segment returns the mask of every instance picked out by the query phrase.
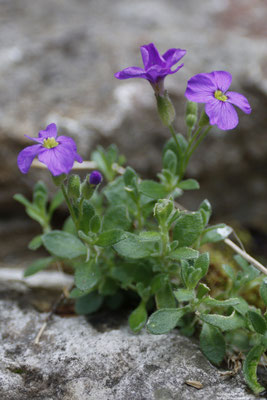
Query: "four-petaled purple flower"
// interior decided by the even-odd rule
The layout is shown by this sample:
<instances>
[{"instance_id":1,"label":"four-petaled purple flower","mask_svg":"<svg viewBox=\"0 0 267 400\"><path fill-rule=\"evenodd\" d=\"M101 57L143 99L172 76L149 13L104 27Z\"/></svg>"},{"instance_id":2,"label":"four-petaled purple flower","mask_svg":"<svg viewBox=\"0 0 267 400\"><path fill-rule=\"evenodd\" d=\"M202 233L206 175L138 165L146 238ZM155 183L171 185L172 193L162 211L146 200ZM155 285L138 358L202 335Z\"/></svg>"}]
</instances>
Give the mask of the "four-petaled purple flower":
<instances>
[{"instance_id":1,"label":"four-petaled purple flower","mask_svg":"<svg viewBox=\"0 0 267 400\"><path fill-rule=\"evenodd\" d=\"M57 129L56 124L52 123L46 127L46 129L39 132L38 138L32 138L26 135L26 137L38 143L38 144L27 147L19 153L17 161L20 171L25 174L28 172L34 158L38 155L38 159L48 167L53 176L57 176L63 174L63 173L68 174L73 166L75 160L82 164L82 158L78 155L76 145L72 138L64 136L57 136Z\"/></svg>"},{"instance_id":2,"label":"four-petaled purple flower","mask_svg":"<svg viewBox=\"0 0 267 400\"><path fill-rule=\"evenodd\" d=\"M135 66L127 68L123 70L116 73L115 77L120 80L132 78L143 78L148 80L154 89L157 94L164 95L164 87L163 82L164 78L168 75L173 74L183 67L184 64L179 65L175 70L170 69L186 54L186 50L172 48L167 51L161 56L153 43L149 44L140 47L141 54L143 59L144 69Z\"/></svg>"},{"instance_id":3,"label":"four-petaled purple flower","mask_svg":"<svg viewBox=\"0 0 267 400\"><path fill-rule=\"evenodd\" d=\"M102 176L100 172L96 170L94 171L90 174L89 181L90 184L96 186L101 183L102 179Z\"/></svg>"},{"instance_id":4,"label":"four-petaled purple flower","mask_svg":"<svg viewBox=\"0 0 267 400\"><path fill-rule=\"evenodd\" d=\"M246 97L236 92L228 91L232 80L232 77L230 73L225 71L216 71L209 73L201 73L192 77L188 82L187 88L185 94L186 98L191 101L199 103L206 103L205 108L205 112L209 117L211 125L217 125L222 130L227 130L235 128L238 123L238 115L233 105L238 107L247 114L250 114L251 108Z\"/></svg>"}]
</instances>

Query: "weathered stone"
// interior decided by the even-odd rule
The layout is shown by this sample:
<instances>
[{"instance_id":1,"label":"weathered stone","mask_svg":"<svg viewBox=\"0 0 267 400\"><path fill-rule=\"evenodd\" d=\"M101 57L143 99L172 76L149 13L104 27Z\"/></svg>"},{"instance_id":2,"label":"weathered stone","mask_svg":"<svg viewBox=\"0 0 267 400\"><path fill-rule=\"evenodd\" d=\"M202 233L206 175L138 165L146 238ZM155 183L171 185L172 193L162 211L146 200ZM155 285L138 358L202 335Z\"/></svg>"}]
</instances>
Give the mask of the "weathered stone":
<instances>
[{"instance_id":1,"label":"weathered stone","mask_svg":"<svg viewBox=\"0 0 267 400\"><path fill-rule=\"evenodd\" d=\"M144 331L137 335L132 334L126 324L118 314L94 316L89 323L83 316L65 318L54 316L42 336L38 345L34 344L34 339L46 316L35 311L28 300L29 290L21 283L4 282L0 287L1 344L0 351L0 398L4 400L164 400L181 400L202 398L206 400L230 400L234 398L241 400L256 399L247 389L240 374L228 380L222 377L219 370L212 366L202 355L195 341L181 336L174 332L167 335L153 336ZM194 380L203 383L203 389L198 390L185 384L186 380ZM43 276L40 284L45 280Z\"/></svg>"}]
</instances>

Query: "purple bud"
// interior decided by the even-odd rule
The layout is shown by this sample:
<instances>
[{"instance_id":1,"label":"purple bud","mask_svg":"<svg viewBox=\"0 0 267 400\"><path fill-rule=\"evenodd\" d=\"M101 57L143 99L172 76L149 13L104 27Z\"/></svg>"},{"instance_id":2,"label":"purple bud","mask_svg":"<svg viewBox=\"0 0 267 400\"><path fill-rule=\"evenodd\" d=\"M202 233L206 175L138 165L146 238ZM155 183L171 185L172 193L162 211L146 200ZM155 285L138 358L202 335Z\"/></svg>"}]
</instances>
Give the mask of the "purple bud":
<instances>
[{"instance_id":1,"label":"purple bud","mask_svg":"<svg viewBox=\"0 0 267 400\"><path fill-rule=\"evenodd\" d=\"M100 172L98 171L93 171L90 175L89 179L89 183L92 185L96 185L95 186L101 183L102 179L102 176Z\"/></svg>"}]
</instances>

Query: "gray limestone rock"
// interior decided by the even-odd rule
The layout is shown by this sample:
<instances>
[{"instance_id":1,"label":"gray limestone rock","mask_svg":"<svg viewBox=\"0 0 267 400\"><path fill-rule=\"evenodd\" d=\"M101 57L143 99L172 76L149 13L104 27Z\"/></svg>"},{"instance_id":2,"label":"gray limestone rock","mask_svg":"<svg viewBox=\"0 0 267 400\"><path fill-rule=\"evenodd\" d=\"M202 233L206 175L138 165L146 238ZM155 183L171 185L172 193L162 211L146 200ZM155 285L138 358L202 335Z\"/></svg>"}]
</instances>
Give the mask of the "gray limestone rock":
<instances>
[{"instance_id":1,"label":"gray limestone rock","mask_svg":"<svg viewBox=\"0 0 267 400\"><path fill-rule=\"evenodd\" d=\"M46 316L37 312L29 302L29 289L21 282L3 282L0 287L0 320L1 324L0 371L0 400L171 400L189 400L202 398L206 400L254 400L255 396L248 391L241 374L226 380L220 375L220 371L211 365L202 355L196 342L173 332L167 335L153 336L145 332L135 335L130 332L125 319L115 314L111 315L104 314L95 316L89 323L84 317L64 317L54 316L42 336L39 344L34 344L34 339ZM188 380L202 382L203 388L199 390L184 383ZM40 284L46 280L42 277Z\"/></svg>"}]
</instances>

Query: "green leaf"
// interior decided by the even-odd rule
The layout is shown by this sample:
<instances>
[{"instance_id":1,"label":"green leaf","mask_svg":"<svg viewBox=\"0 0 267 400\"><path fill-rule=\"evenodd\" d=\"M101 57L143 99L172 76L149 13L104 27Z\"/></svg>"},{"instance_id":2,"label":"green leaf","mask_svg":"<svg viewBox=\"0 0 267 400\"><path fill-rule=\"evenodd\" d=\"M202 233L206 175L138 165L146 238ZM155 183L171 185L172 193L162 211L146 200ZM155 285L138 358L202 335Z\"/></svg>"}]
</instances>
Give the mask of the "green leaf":
<instances>
[{"instance_id":1,"label":"green leaf","mask_svg":"<svg viewBox=\"0 0 267 400\"><path fill-rule=\"evenodd\" d=\"M143 231L141 232L140 232L139 236L138 236L141 241L159 241L161 238L160 233L156 231Z\"/></svg>"},{"instance_id":2,"label":"green leaf","mask_svg":"<svg viewBox=\"0 0 267 400\"><path fill-rule=\"evenodd\" d=\"M38 181L35 185L34 187L33 196L33 202L36 206L38 209L43 210L46 208L47 199L48 197L48 193L46 185L42 181Z\"/></svg>"},{"instance_id":3,"label":"green leaf","mask_svg":"<svg viewBox=\"0 0 267 400\"><path fill-rule=\"evenodd\" d=\"M102 247L106 247L111 246L126 238L127 236L127 232L126 234L123 230L117 229L113 229L100 233L95 243L98 246Z\"/></svg>"},{"instance_id":4,"label":"green leaf","mask_svg":"<svg viewBox=\"0 0 267 400\"><path fill-rule=\"evenodd\" d=\"M195 269L201 269L202 273L201 279L202 278L207 274L209 267L209 254L207 251L206 253L202 253L196 260L194 266Z\"/></svg>"},{"instance_id":5,"label":"green leaf","mask_svg":"<svg viewBox=\"0 0 267 400\"><path fill-rule=\"evenodd\" d=\"M181 164L183 160L179 158L177 147L176 143L172 137L165 145L163 151L163 156L168 150L172 150L173 152L176 156L177 161L177 165L175 173L177 176L179 172L180 163ZM188 143L184 137L184 136L180 134L176 134L176 138L179 144L179 146L181 150L181 154L185 154L184 153L188 145Z\"/></svg>"},{"instance_id":6,"label":"green leaf","mask_svg":"<svg viewBox=\"0 0 267 400\"><path fill-rule=\"evenodd\" d=\"M69 295L69 298L74 299L84 296L90 292L90 290L88 291L84 291L75 287L75 288L72 289Z\"/></svg>"},{"instance_id":7,"label":"green leaf","mask_svg":"<svg viewBox=\"0 0 267 400\"><path fill-rule=\"evenodd\" d=\"M247 277L247 281L251 281L256 278L260 275L260 271L253 266L253 265L248 263L243 257L239 255L235 255L234 258L235 260L242 269L244 273L243 276L245 273Z\"/></svg>"},{"instance_id":8,"label":"green leaf","mask_svg":"<svg viewBox=\"0 0 267 400\"><path fill-rule=\"evenodd\" d=\"M42 235L38 235L36 236L29 242L28 247L31 250L36 250L43 244L42 241Z\"/></svg>"},{"instance_id":9,"label":"green leaf","mask_svg":"<svg viewBox=\"0 0 267 400\"><path fill-rule=\"evenodd\" d=\"M244 327L246 326L244 318L242 317L234 311L230 316L226 316L215 314L201 314L200 313L199 318L203 321L218 328L223 331L228 331Z\"/></svg>"},{"instance_id":10,"label":"green leaf","mask_svg":"<svg viewBox=\"0 0 267 400\"><path fill-rule=\"evenodd\" d=\"M228 277L233 281L235 281L236 274L235 273L234 269L230 266L226 264L224 264L223 263L222 268Z\"/></svg>"},{"instance_id":11,"label":"green leaf","mask_svg":"<svg viewBox=\"0 0 267 400\"><path fill-rule=\"evenodd\" d=\"M46 258L42 258L35 261L24 271L24 277L27 277L33 275L38 272L48 267L51 263L55 261L55 258L53 257L44 257Z\"/></svg>"},{"instance_id":12,"label":"green leaf","mask_svg":"<svg viewBox=\"0 0 267 400\"><path fill-rule=\"evenodd\" d=\"M69 233L73 235L76 235L76 228L74 223L70 215L65 221L63 225L62 231L63 230L65 232Z\"/></svg>"},{"instance_id":13,"label":"green leaf","mask_svg":"<svg viewBox=\"0 0 267 400\"><path fill-rule=\"evenodd\" d=\"M255 331L260 334L264 335L267 329L267 324L265 320L261 315L254 311L250 310L248 312L248 317Z\"/></svg>"},{"instance_id":14,"label":"green leaf","mask_svg":"<svg viewBox=\"0 0 267 400\"><path fill-rule=\"evenodd\" d=\"M172 308L164 308L166 309L161 309L153 313L150 317L147 324L147 328L150 333L157 335L168 333L170 331L175 328L180 318L184 315L187 310L188 309L182 308L178 309Z\"/></svg>"},{"instance_id":15,"label":"green leaf","mask_svg":"<svg viewBox=\"0 0 267 400\"><path fill-rule=\"evenodd\" d=\"M44 246L51 254L61 258L68 259L72 259L86 254L87 250L83 243L75 236L69 233L57 230L53 231L43 235L42 238Z\"/></svg>"},{"instance_id":16,"label":"green leaf","mask_svg":"<svg viewBox=\"0 0 267 400\"><path fill-rule=\"evenodd\" d=\"M176 174L177 163L177 159L175 153L170 149L169 149L164 153L163 158L163 168L168 170L171 171L172 174Z\"/></svg>"},{"instance_id":17,"label":"green leaf","mask_svg":"<svg viewBox=\"0 0 267 400\"><path fill-rule=\"evenodd\" d=\"M226 353L226 346L225 342L224 337L221 332L217 328L212 326L208 324L203 324L202 330L200 336L200 347L203 353L209 361L218 366L220 365L224 358Z\"/></svg>"},{"instance_id":18,"label":"green leaf","mask_svg":"<svg viewBox=\"0 0 267 400\"><path fill-rule=\"evenodd\" d=\"M86 200L84 200L82 206L82 218L80 222L80 230L81 230L86 234L88 234L90 227L90 222L92 218L95 214L95 210L90 201Z\"/></svg>"},{"instance_id":19,"label":"green leaf","mask_svg":"<svg viewBox=\"0 0 267 400\"><path fill-rule=\"evenodd\" d=\"M195 298L195 295L194 290L183 289L179 289L175 291L174 290L174 295L179 302L187 302Z\"/></svg>"},{"instance_id":20,"label":"green leaf","mask_svg":"<svg viewBox=\"0 0 267 400\"><path fill-rule=\"evenodd\" d=\"M75 269L75 284L77 288L83 291L87 291L92 289L99 281L100 277L100 272L98 266L94 264L91 262L86 262L88 263L79 264Z\"/></svg>"},{"instance_id":21,"label":"green leaf","mask_svg":"<svg viewBox=\"0 0 267 400\"><path fill-rule=\"evenodd\" d=\"M176 307L176 303L175 298L173 294L172 288L169 282L166 282L157 292L155 296L156 304L158 309L167 308L174 308Z\"/></svg>"},{"instance_id":22,"label":"green leaf","mask_svg":"<svg viewBox=\"0 0 267 400\"><path fill-rule=\"evenodd\" d=\"M144 180L140 183L139 188L140 192L147 196L148 197L155 199L159 199L164 198L168 195L168 192L163 185L157 182L150 180Z\"/></svg>"},{"instance_id":23,"label":"green leaf","mask_svg":"<svg viewBox=\"0 0 267 400\"><path fill-rule=\"evenodd\" d=\"M201 245L205 244L206 243L212 243L224 240L226 238L232 233L232 228L228 226L225 224L218 224L205 229L201 240Z\"/></svg>"},{"instance_id":24,"label":"green leaf","mask_svg":"<svg viewBox=\"0 0 267 400\"><path fill-rule=\"evenodd\" d=\"M178 187L184 190L195 190L200 188L199 183L194 179L188 179L181 181L178 185Z\"/></svg>"},{"instance_id":25,"label":"green leaf","mask_svg":"<svg viewBox=\"0 0 267 400\"><path fill-rule=\"evenodd\" d=\"M246 315L249 309L249 306L247 302L242 297L238 297L239 303L239 304L233 306L234 309L239 313L244 316Z\"/></svg>"},{"instance_id":26,"label":"green leaf","mask_svg":"<svg viewBox=\"0 0 267 400\"><path fill-rule=\"evenodd\" d=\"M235 306L240 304L240 300L237 298L232 298L225 300L217 300L213 298L209 297L206 297L201 303L212 307L224 307Z\"/></svg>"},{"instance_id":27,"label":"green leaf","mask_svg":"<svg viewBox=\"0 0 267 400\"><path fill-rule=\"evenodd\" d=\"M118 288L118 285L116 281L111 278L107 277L106 278L102 280L99 286L99 293L104 296L108 296L113 295L117 292Z\"/></svg>"},{"instance_id":28,"label":"green leaf","mask_svg":"<svg viewBox=\"0 0 267 400\"><path fill-rule=\"evenodd\" d=\"M257 367L260 361L262 355L265 350L264 346L258 345L252 348L247 355L243 366L243 371L246 382L250 388L255 394L259 394L261 392L265 390L265 388L261 386L258 382L257 377Z\"/></svg>"},{"instance_id":29,"label":"green leaf","mask_svg":"<svg viewBox=\"0 0 267 400\"><path fill-rule=\"evenodd\" d=\"M267 306L267 277L265 278L264 278L260 287L260 295L262 299L263 300L265 305Z\"/></svg>"},{"instance_id":30,"label":"green leaf","mask_svg":"<svg viewBox=\"0 0 267 400\"><path fill-rule=\"evenodd\" d=\"M169 258L173 260L179 260L177 261L184 259L194 259L198 257L199 256L199 252L198 251L188 247L180 247L182 248L178 248L169 254Z\"/></svg>"},{"instance_id":31,"label":"green leaf","mask_svg":"<svg viewBox=\"0 0 267 400\"><path fill-rule=\"evenodd\" d=\"M173 240L179 240L179 247L189 246L193 244L198 238L201 233L203 228L203 223L200 211L199 212L191 213L181 215L178 219L175 226L173 232Z\"/></svg>"},{"instance_id":32,"label":"green leaf","mask_svg":"<svg viewBox=\"0 0 267 400\"><path fill-rule=\"evenodd\" d=\"M94 215L91 219L89 224L90 228L89 228L91 232L96 233L98 233L101 227L101 221L99 216L98 215Z\"/></svg>"},{"instance_id":33,"label":"green leaf","mask_svg":"<svg viewBox=\"0 0 267 400\"><path fill-rule=\"evenodd\" d=\"M144 302L141 302L137 308L130 314L129 319L129 325L132 331L136 333L140 331L145 325L147 320L147 314L146 307Z\"/></svg>"},{"instance_id":34,"label":"green leaf","mask_svg":"<svg viewBox=\"0 0 267 400\"><path fill-rule=\"evenodd\" d=\"M95 291L94 291L82 297L78 298L75 304L75 310L77 314L83 315L90 314L98 310L101 306L103 302L104 298L104 297L100 295Z\"/></svg>"},{"instance_id":35,"label":"green leaf","mask_svg":"<svg viewBox=\"0 0 267 400\"><path fill-rule=\"evenodd\" d=\"M60 191L57 191L52 200L50 204L48 214L49 212L49 214L50 219L56 209L62 204L64 200L64 196L62 192L62 190L58 190Z\"/></svg>"},{"instance_id":36,"label":"green leaf","mask_svg":"<svg viewBox=\"0 0 267 400\"><path fill-rule=\"evenodd\" d=\"M118 229L127 230L125 231L129 230L132 224L127 214L127 210L125 206L121 205L115 205L117 206L113 206L109 207L109 208L105 214L103 221L103 225L102 227L103 231L117 228Z\"/></svg>"},{"instance_id":37,"label":"green leaf","mask_svg":"<svg viewBox=\"0 0 267 400\"><path fill-rule=\"evenodd\" d=\"M121 256L134 259L138 259L146 257L148 257L153 251L154 242L144 241L140 240L138 236L133 234L128 233L126 239L121 240L121 241L114 245L114 248Z\"/></svg>"},{"instance_id":38,"label":"green leaf","mask_svg":"<svg viewBox=\"0 0 267 400\"><path fill-rule=\"evenodd\" d=\"M23 205L27 208L28 207L32 207L32 206L31 202L26 199L25 196L24 196L20 194L16 194L13 196L14 200L15 200L22 204Z\"/></svg>"},{"instance_id":39,"label":"green leaf","mask_svg":"<svg viewBox=\"0 0 267 400\"><path fill-rule=\"evenodd\" d=\"M210 290L210 288L205 284L201 283L198 285L197 292L197 297L198 299L202 299Z\"/></svg>"}]
</instances>

